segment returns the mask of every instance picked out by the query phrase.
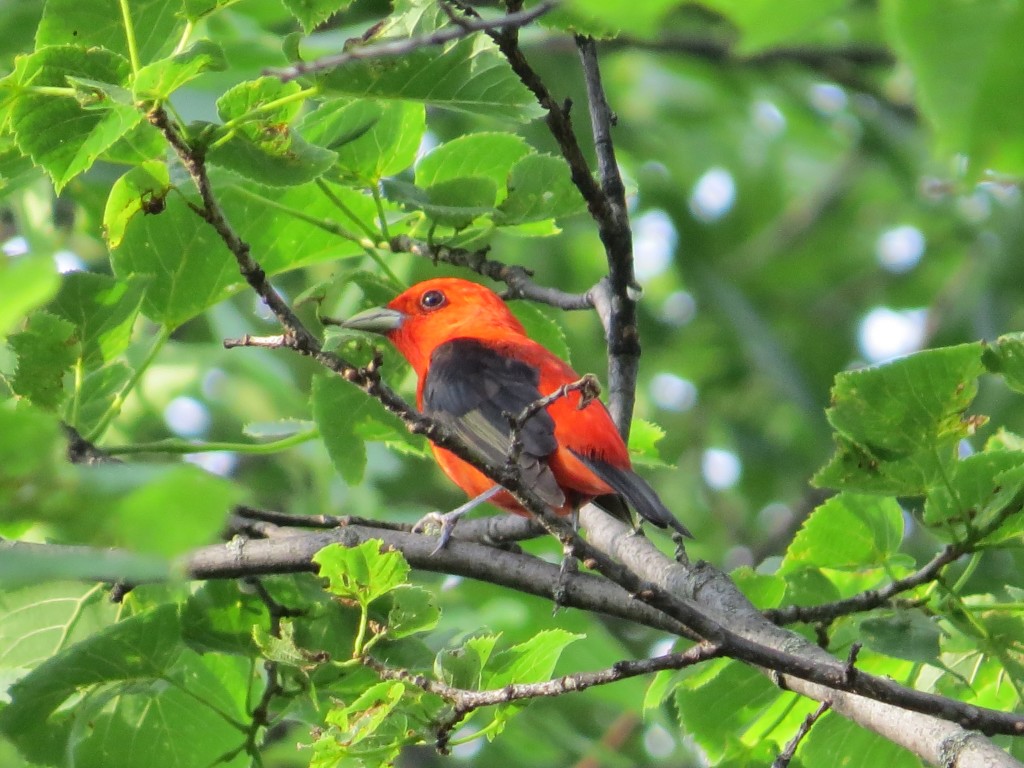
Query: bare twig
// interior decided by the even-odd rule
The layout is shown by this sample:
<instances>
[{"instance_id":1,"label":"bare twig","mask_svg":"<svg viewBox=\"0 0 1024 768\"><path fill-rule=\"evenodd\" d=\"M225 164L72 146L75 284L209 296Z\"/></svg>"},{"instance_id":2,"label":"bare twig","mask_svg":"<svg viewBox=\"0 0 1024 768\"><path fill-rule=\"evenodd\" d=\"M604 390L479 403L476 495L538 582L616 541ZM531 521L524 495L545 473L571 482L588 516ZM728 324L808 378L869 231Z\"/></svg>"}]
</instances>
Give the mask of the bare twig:
<instances>
[{"instance_id":1,"label":"bare twig","mask_svg":"<svg viewBox=\"0 0 1024 768\"><path fill-rule=\"evenodd\" d=\"M447 701L452 707L452 713L439 727L437 743L439 750L445 751L452 731L466 716L476 709L530 699L555 697L570 693L580 692L592 687L668 669L681 669L721 656L720 648L702 643L682 652L641 660L623 660L604 670L571 674L534 684L511 684L499 689L479 691L457 688L405 669L390 667L370 657L364 657L363 663L375 671L382 679L408 682Z\"/></svg>"},{"instance_id":2,"label":"bare twig","mask_svg":"<svg viewBox=\"0 0 1024 768\"><path fill-rule=\"evenodd\" d=\"M522 432L528 420L560 399L567 397L572 392L580 392L580 397L576 407L580 411L600 395L600 385L596 377L588 373L576 381L558 387L555 391L528 404L517 414L505 412L503 414L510 424L510 435L506 463L512 466L517 465L523 449Z\"/></svg>"},{"instance_id":3,"label":"bare twig","mask_svg":"<svg viewBox=\"0 0 1024 768\"><path fill-rule=\"evenodd\" d=\"M533 272L525 267L507 264L487 258L487 249L473 251L429 243L403 235L392 237L389 244L392 251L408 253L430 259L435 262L442 262L470 269L481 275L505 284L507 289L502 296L507 299L525 299L550 305L565 310L578 310L594 308L594 303L589 291L578 294L568 293L558 289L539 285L532 278Z\"/></svg>"},{"instance_id":4,"label":"bare twig","mask_svg":"<svg viewBox=\"0 0 1024 768\"><path fill-rule=\"evenodd\" d=\"M528 24L550 11L558 4L552 0L545 0L529 10L512 13L491 19L460 20L455 26L442 28L428 34L407 38L382 41L378 43L354 46L339 54L324 57L311 62L298 62L288 67L266 69L263 74L276 77L285 82L305 75L318 73L337 68L353 61L402 56L423 48L440 45L466 37L476 32L518 28Z\"/></svg>"},{"instance_id":5,"label":"bare twig","mask_svg":"<svg viewBox=\"0 0 1024 768\"><path fill-rule=\"evenodd\" d=\"M806 736L817 721L831 706L828 702L822 702L816 710L808 715L804 720L796 733L781 752L772 763L772 768L787 768L795 754L800 743Z\"/></svg>"}]
</instances>

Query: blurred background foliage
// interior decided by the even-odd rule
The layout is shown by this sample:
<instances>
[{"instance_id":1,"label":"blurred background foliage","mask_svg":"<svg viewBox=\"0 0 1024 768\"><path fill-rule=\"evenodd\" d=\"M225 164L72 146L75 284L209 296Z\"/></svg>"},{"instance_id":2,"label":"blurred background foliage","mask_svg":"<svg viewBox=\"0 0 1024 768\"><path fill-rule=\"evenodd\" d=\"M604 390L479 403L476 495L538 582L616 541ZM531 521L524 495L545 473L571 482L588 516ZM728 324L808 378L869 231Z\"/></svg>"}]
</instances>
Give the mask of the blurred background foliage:
<instances>
[{"instance_id":1,"label":"blurred background foliage","mask_svg":"<svg viewBox=\"0 0 1024 768\"><path fill-rule=\"evenodd\" d=\"M1020 175L1024 146L1019 95L1024 64L1014 32L1024 27L1021 4L887 0L666 3L575 3L558 12L589 31L619 28L622 33L599 44L605 87L618 119L614 137L632 211L643 352L636 415L662 427L661 464L642 470L695 535L690 554L730 569L778 557L822 494L807 483L833 452L824 412L835 373L932 346L992 338L1024 325ZM250 292L241 291L176 329L100 441L101 447L129 446L173 437L230 443L273 431L283 420L308 420L312 364L295 356L254 349L225 351L221 339L277 329ZM364 482L347 486L317 440L271 456L222 451L190 454L186 459L235 483L217 502L240 494L254 504L300 514L351 514L409 521L462 500L431 463L371 444ZM681 765L693 758L666 709L639 715L647 680L633 680L578 696L534 703L493 743L475 741L456 749L454 762L475 765ZM51 182L7 144L0 144L0 260L45 255L60 270L110 271L101 223L108 190L125 166L100 161L55 196ZM596 668L664 645L656 634L568 611L551 618L549 603L476 583L423 576L438 587L444 619L432 644L455 640L483 626L520 641L553 624L588 636L562 664L567 669ZM174 94L172 104L185 120L216 120L215 100L229 87L287 62L284 52L300 29L286 2L241 0L199 24L224 50L228 68L205 74ZM591 220L580 215L559 222L561 233L545 238L496 234L490 256L534 269L538 283L583 292L605 273L604 253ZM586 101L575 47L564 33L535 24L522 32L523 49L557 99L571 99L573 124L590 152ZM541 119L518 127L505 118L430 108L423 150L473 131L517 130L539 151L558 152ZM305 57L337 51L390 11L387 2L359 0L301 41ZM3 532L39 538L89 527L108 497L59 469L53 482L77 498L74 519L6 523ZM14 55L31 51L43 0L0 0L0 71L11 71ZM599 322L592 312L564 314L540 308L563 327L576 370L603 374L607 360ZM357 255L283 274L274 281L290 298L352 266L375 268L372 259ZM1019 433L1024 417L1000 382L985 382L974 410ZM402 253L388 256L387 267L405 283L459 271ZM999 585L1023 564L1012 552L972 577ZM266 756L267 766L306 765L288 738ZM328 313L342 316L359 308L362 292L350 287L334 296ZM140 319L128 355L138 365L156 326ZM404 756L403 765L440 765L443 760L426 747ZM385 376L410 394L412 379L391 356ZM933 546L908 517L911 552ZM0 346L0 371L14 371L14 351ZM155 451L131 460L164 464L168 458ZM539 540L528 547L555 556L555 546ZM67 515L66 505L50 501L49 513ZM992 428L971 438L979 448ZM21 759L0 751L5 766Z\"/></svg>"}]
</instances>

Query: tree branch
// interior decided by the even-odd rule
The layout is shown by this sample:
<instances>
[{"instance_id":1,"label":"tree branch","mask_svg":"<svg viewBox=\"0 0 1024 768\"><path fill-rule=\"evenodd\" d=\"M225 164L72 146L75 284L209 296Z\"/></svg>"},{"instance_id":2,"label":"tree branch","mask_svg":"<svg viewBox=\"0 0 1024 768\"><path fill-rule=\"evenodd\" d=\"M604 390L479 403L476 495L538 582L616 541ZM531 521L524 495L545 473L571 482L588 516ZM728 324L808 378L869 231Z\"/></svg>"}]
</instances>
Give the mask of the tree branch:
<instances>
[{"instance_id":1,"label":"tree branch","mask_svg":"<svg viewBox=\"0 0 1024 768\"><path fill-rule=\"evenodd\" d=\"M577 36L576 40L584 73L601 188L607 203L607 216L597 221L600 236L605 249L608 268L610 307L605 326L608 348L609 405L611 413L623 437L628 439L635 399L635 392L641 351L637 324L635 295L640 291L635 279L631 231L625 197L625 188L616 160L611 134L616 118L608 104L601 79L595 43L592 38Z\"/></svg>"},{"instance_id":2,"label":"tree branch","mask_svg":"<svg viewBox=\"0 0 1024 768\"><path fill-rule=\"evenodd\" d=\"M481 19L464 20L452 27L444 27L428 34L403 39L385 40L378 43L355 46L339 54L324 57L311 62L298 62L290 67L265 69L263 74L276 77L285 82L307 75L338 68L352 61L403 56L423 48L439 45L466 37L480 31L490 32L501 29L516 29L526 25L552 10L558 4L552 0L545 0L528 10L511 13L495 19Z\"/></svg>"},{"instance_id":3,"label":"tree branch","mask_svg":"<svg viewBox=\"0 0 1024 768\"><path fill-rule=\"evenodd\" d=\"M685 651L642 660L623 660L606 669L593 672L580 672L533 684L511 684L499 689L481 691L456 688L405 669L390 667L370 657L364 657L363 663L377 673L382 679L409 682L425 691L445 699L453 708L452 714L440 725L437 741L439 751L446 752L449 736L459 722L476 709L530 699L555 697L570 693L580 692L592 687L669 669L680 669L719 657L720 650L712 645L696 645Z\"/></svg>"},{"instance_id":4,"label":"tree branch","mask_svg":"<svg viewBox=\"0 0 1024 768\"><path fill-rule=\"evenodd\" d=\"M506 285L507 289L504 293L505 299L525 299L553 306L565 310L578 310L594 308L594 302L590 291L579 294L568 293L555 288L538 285L532 278L533 272L525 267L507 264L487 258L487 249L472 251L424 242L402 234L389 240L391 251L407 253L469 269L481 275Z\"/></svg>"},{"instance_id":5,"label":"tree branch","mask_svg":"<svg viewBox=\"0 0 1024 768\"><path fill-rule=\"evenodd\" d=\"M648 550L631 551L643 538L629 535L624 526L610 529L611 517L595 512L583 519L598 548L580 538L563 520L557 520L515 472L483 462L445 428L415 411L380 381L377 359L360 368L322 350L317 339L305 329L275 291L223 216L212 194L201 156L193 153L159 108L150 117L182 159L199 190L205 206L197 211L216 229L238 261L241 272L287 328L277 343L308 356L361 388L402 419L408 428L472 464L509 491L586 564L653 609L662 624L671 624L680 635L702 638L722 647L723 654L781 673L788 687L820 700L831 700L836 710L905 745L899 733L892 733L887 724L912 714L889 708L887 721L878 720L879 706L863 705L862 695L918 712L928 712L989 733L1024 733L1024 718L979 708L910 689L864 673L850 674L845 665L810 643L766 621L738 592L725 575L704 564L682 566L670 562L647 542ZM280 564L267 553L273 549L299 550L299 556L292 555L292 570L310 570L309 558L332 539L325 533L236 544L219 576L240 576L239 565L244 561L258 573L270 572ZM431 540L398 532L387 532L390 537L408 537L402 547L414 566L454 572L446 551L429 560ZM909 747L933 762L946 762L943 741L934 738ZM542 585L523 579L538 594L550 595L557 578L551 578ZM1007 755L986 740L971 743L1005 759ZM337 532L342 541L358 539L355 527ZM496 561L495 550L486 547L479 555L482 560ZM928 719L929 733L953 733L937 726ZM191 562L195 575L203 573L203 559ZM244 559L242 554L255 547L261 557ZM616 530L612 540L602 539L602 531ZM843 698L840 691L849 691L860 695ZM382 538L379 529L366 537ZM689 588L699 583L699 596ZM967 736L958 731L962 743L967 744ZM570 597L575 578L565 592ZM480 545L457 543L460 548Z\"/></svg>"}]
</instances>

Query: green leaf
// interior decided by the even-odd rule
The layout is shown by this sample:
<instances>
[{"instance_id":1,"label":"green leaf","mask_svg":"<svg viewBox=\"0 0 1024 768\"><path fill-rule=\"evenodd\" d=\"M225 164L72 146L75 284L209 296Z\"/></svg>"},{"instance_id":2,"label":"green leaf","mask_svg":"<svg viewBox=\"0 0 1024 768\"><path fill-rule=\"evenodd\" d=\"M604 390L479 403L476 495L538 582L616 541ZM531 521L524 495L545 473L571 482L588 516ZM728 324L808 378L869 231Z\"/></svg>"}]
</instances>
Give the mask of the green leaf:
<instances>
[{"instance_id":1,"label":"green leaf","mask_svg":"<svg viewBox=\"0 0 1024 768\"><path fill-rule=\"evenodd\" d=\"M884 365L837 375L827 416L836 432L837 452L828 465L815 476L814 483L853 490L910 494L921 493L952 468L958 441L971 434L982 419L964 416L977 391L977 378L983 370L980 344L975 343L920 352Z\"/></svg>"},{"instance_id":2,"label":"green leaf","mask_svg":"<svg viewBox=\"0 0 1024 768\"><path fill-rule=\"evenodd\" d=\"M510 302L509 307L526 330L528 336L565 361L571 362L571 354L564 330L558 320L559 313L526 301Z\"/></svg>"},{"instance_id":3,"label":"green leaf","mask_svg":"<svg viewBox=\"0 0 1024 768\"><path fill-rule=\"evenodd\" d=\"M410 443L408 431L397 417L390 413L375 399L368 396L356 386L335 375L320 375L313 378L311 399L313 415L335 467L348 484L355 485L361 480L366 466L365 440L369 439L400 443ZM417 449L422 448L422 441L417 441L410 444Z\"/></svg>"},{"instance_id":4,"label":"green leaf","mask_svg":"<svg viewBox=\"0 0 1024 768\"><path fill-rule=\"evenodd\" d=\"M140 165L150 160L161 158L166 154L167 146L166 142L160 131L148 122L139 122L99 156L99 159L106 162L133 166Z\"/></svg>"},{"instance_id":5,"label":"green leaf","mask_svg":"<svg viewBox=\"0 0 1024 768\"><path fill-rule=\"evenodd\" d=\"M369 540L355 547L346 547L340 544L332 544L319 551L312 559L319 567L319 575L329 581L328 590L338 596L355 600L365 606L406 582L410 569L408 564L398 551L381 552L383 542L379 540Z\"/></svg>"},{"instance_id":6,"label":"green leaf","mask_svg":"<svg viewBox=\"0 0 1024 768\"><path fill-rule=\"evenodd\" d=\"M437 47L421 48L406 56L376 61L356 61L320 76L316 82L327 92L363 98L398 99L418 102L451 109L525 121L538 117L541 113L533 95L512 71L492 41L484 35L476 35Z\"/></svg>"},{"instance_id":7,"label":"green leaf","mask_svg":"<svg viewBox=\"0 0 1024 768\"><path fill-rule=\"evenodd\" d=\"M447 180L424 190L407 182L391 179L385 182L384 189L390 199L411 208L422 211L435 222L458 229L464 229L476 218L493 212L496 193L496 187L489 179L476 177Z\"/></svg>"},{"instance_id":8,"label":"green leaf","mask_svg":"<svg viewBox=\"0 0 1024 768\"><path fill-rule=\"evenodd\" d=\"M104 275L82 272L72 272L62 276L61 287L49 310L74 324L81 344L81 358L87 370L93 370L121 355L129 346L133 324L139 311L147 281L138 277L120 280Z\"/></svg>"},{"instance_id":9,"label":"green leaf","mask_svg":"<svg viewBox=\"0 0 1024 768\"><path fill-rule=\"evenodd\" d=\"M0 590L0 667L5 681L12 682L47 660L115 621L120 607L110 602L107 590L98 585L68 581L41 583Z\"/></svg>"},{"instance_id":10,"label":"green leaf","mask_svg":"<svg viewBox=\"0 0 1024 768\"><path fill-rule=\"evenodd\" d=\"M454 687L475 690L483 688L483 670L488 663L499 637L493 634L470 637L461 647L443 650L437 654L434 664L434 674L439 680Z\"/></svg>"},{"instance_id":11,"label":"green leaf","mask_svg":"<svg viewBox=\"0 0 1024 768\"><path fill-rule=\"evenodd\" d=\"M820 2L808 3L803 0L702 0L702 5L725 16L738 27L741 33L737 54L748 55L805 37L847 5L847 0L824 0ZM626 7L622 7L622 14L626 15Z\"/></svg>"},{"instance_id":12,"label":"green leaf","mask_svg":"<svg viewBox=\"0 0 1024 768\"><path fill-rule=\"evenodd\" d=\"M156 468L148 474L129 466L104 466L102 475L94 468L92 474L98 483L106 483L108 492L125 484L103 524L107 542L139 551L170 556L177 555L199 545L212 543L223 526L224 517L233 505L243 500L242 490L230 481L210 474L189 463Z\"/></svg>"},{"instance_id":13,"label":"green leaf","mask_svg":"<svg viewBox=\"0 0 1024 768\"><path fill-rule=\"evenodd\" d=\"M803 740L798 753L803 766L816 766L833 765L837 755L842 755L844 768L875 768L883 764L887 768L920 768L922 762L906 749L830 711L817 721Z\"/></svg>"},{"instance_id":14,"label":"green leaf","mask_svg":"<svg viewBox=\"0 0 1024 768\"><path fill-rule=\"evenodd\" d=\"M399 707L405 694L405 686L398 682L380 682L366 690L348 706L334 708L327 714L326 721L330 727L314 744L314 755L310 763L310 768L328 768L342 764L343 758L356 758L365 753L374 765L389 765L398 754L401 743L408 738L406 717Z\"/></svg>"},{"instance_id":15,"label":"green leaf","mask_svg":"<svg viewBox=\"0 0 1024 768\"><path fill-rule=\"evenodd\" d=\"M269 275L330 260L366 254L361 245L317 226L295 214L340 225L350 229L354 228L352 221L314 184L293 187L259 188L249 183L239 184L236 176L230 184L221 183L218 188L221 203L240 235L260 257L260 264ZM376 209L372 197L348 188L332 186L332 192L356 218L373 225ZM265 226L271 218L275 226Z\"/></svg>"},{"instance_id":16,"label":"green leaf","mask_svg":"<svg viewBox=\"0 0 1024 768\"><path fill-rule=\"evenodd\" d=\"M293 15L298 19L307 35L313 32L316 27L328 19L335 13L346 9L352 4L353 0L282 0L284 4Z\"/></svg>"},{"instance_id":17,"label":"green leaf","mask_svg":"<svg viewBox=\"0 0 1024 768\"><path fill-rule=\"evenodd\" d=\"M633 418L631 427L628 446L633 462L647 466L660 467L672 466L662 458L657 445L665 436L665 430L655 423L639 418Z\"/></svg>"},{"instance_id":18,"label":"green leaf","mask_svg":"<svg viewBox=\"0 0 1024 768\"><path fill-rule=\"evenodd\" d=\"M164 100L176 90L205 72L214 71L221 71L227 68L227 63L220 45L208 40L200 40L184 51L169 58L158 60L140 69L135 75L132 82L134 97L139 100Z\"/></svg>"},{"instance_id":19,"label":"green leaf","mask_svg":"<svg viewBox=\"0 0 1024 768\"><path fill-rule=\"evenodd\" d=\"M525 140L514 134L485 132L462 136L440 145L429 152L416 165L415 181L418 186L425 188L442 182L460 178L477 177L491 179L499 191L500 199L504 198L510 172L515 163L533 151Z\"/></svg>"},{"instance_id":20,"label":"green leaf","mask_svg":"<svg viewBox=\"0 0 1024 768\"><path fill-rule=\"evenodd\" d=\"M1024 334L1017 333L1002 336L994 343L983 348L982 360L986 368L992 373L1002 376L1008 387L1019 393L1024 393Z\"/></svg>"},{"instance_id":21,"label":"green leaf","mask_svg":"<svg viewBox=\"0 0 1024 768\"><path fill-rule=\"evenodd\" d=\"M26 90L13 100L10 112L11 124L18 146L48 173L59 191L73 178L89 168L97 157L138 124L143 116L133 105L107 101L84 109L74 97ZM115 87L125 84L130 70L128 62L116 53L96 48L88 49L72 46L55 46L42 49L28 57L19 57L13 77L16 86L69 88L68 76L72 76Z\"/></svg>"},{"instance_id":22,"label":"green leaf","mask_svg":"<svg viewBox=\"0 0 1024 768\"><path fill-rule=\"evenodd\" d=\"M414 585L401 585L390 591L391 605L388 611L386 623L387 638L393 640L432 629L437 625L440 619L440 610L434 596L430 591Z\"/></svg>"},{"instance_id":23,"label":"green leaf","mask_svg":"<svg viewBox=\"0 0 1024 768\"><path fill-rule=\"evenodd\" d=\"M569 0L566 4L541 18L541 24L580 34L586 34L599 38L613 38L620 32L642 37L655 37L662 30L661 21L671 9L677 7L678 3L668 0L646 0L640 3L626 3L610 0L594 2L589 0Z\"/></svg>"},{"instance_id":24,"label":"green leaf","mask_svg":"<svg viewBox=\"0 0 1024 768\"><path fill-rule=\"evenodd\" d=\"M165 207L165 200L171 188L167 166L164 162L150 161L130 170L114 183L108 196L104 212L103 226L109 248L115 249L120 246L126 231L133 218L139 214L154 215L161 213Z\"/></svg>"},{"instance_id":25,"label":"green leaf","mask_svg":"<svg viewBox=\"0 0 1024 768\"><path fill-rule=\"evenodd\" d=\"M66 467L66 441L59 429L57 418L25 403L19 403L16 409L13 402L0 403L0 433L5 437L0 442L0 521L10 521L33 517L37 506L47 499L47 490L54 481L57 474Z\"/></svg>"},{"instance_id":26,"label":"green leaf","mask_svg":"<svg viewBox=\"0 0 1024 768\"><path fill-rule=\"evenodd\" d=\"M60 317L40 311L30 317L26 330L10 336L8 344L18 357L17 370L11 385L15 392L28 398L37 406L47 409L55 409L65 397L63 379L79 355L79 339L74 325Z\"/></svg>"},{"instance_id":27,"label":"green leaf","mask_svg":"<svg viewBox=\"0 0 1024 768\"><path fill-rule=\"evenodd\" d=\"M406 102L389 102L363 99L349 102L341 100L327 103L305 117L299 125L299 132L310 141L333 151L337 154L336 166L340 171L341 177L367 187L375 186L381 178L399 173L412 165L415 160L425 129L425 111L422 104Z\"/></svg>"},{"instance_id":28,"label":"green leaf","mask_svg":"<svg viewBox=\"0 0 1024 768\"><path fill-rule=\"evenodd\" d=\"M711 763L716 764L737 732L743 731L783 694L765 675L750 667L735 661L721 660L702 667L697 673L686 676L676 690L675 702L682 727L707 754Z\"/></svg>"},{"instance_id":29,"label":"green leaf","mask_svg":"<svg viewBox=\"0 0 1024 768\"><path fill-rule=\"evenodd\" d=\"M860 637L868 648L891 657L930 664L935 664L939 658L941 631L935 622L916 610L898 610L892 616L866 618L860 622Z\"/></svg>"},{"instance_id":30,"label":"green leaf","mask_svg":"<svg viewBox=\"0 0 1024 768\"><path fill-rule=\"evenodd\" d=\"M228 580L212 580L206 582L187 599L182 611L182 635L185 642L200 653L213 652L243 654L250 654L255 651L254 632L259 630L270 631L270 616L266 605L254 592L240 590L238 581Z\"/></svg>"},{"instance_id":31,"label":"green leaf","mask_svg":"<svg viewBox=\"0 0 1024 768\"><path fill-rule=\"evenodd\" d=\"M218 113L226 123L224 136L214 142L208 154L209 161L259 183L271 186L293 186L314 180L331 168L336 159L335 153L306 141L288 125L302 110L302 101L297 98L303 89L296 83L283 83L278 78L262 77L256 80L243 82L232 88L217 100Z\"/></svg>"},{"instance_id":32,"label":"green leaf","mask_svg":"<svg viewBox=\"0 0 1024 768\"><path fill-rule=\"evenodd\" d=\"M36 48L41 49L47 46L74 45L107 49L127 59L129 55L128 34L120 0L46 0L43 16L36 34ZM184 27L180 0L126 0L127 7L140 61L144 63L170 52L177 42Z\"/></svg>"},{"instance_id":33,"label":"green leaf","mask_svg":"<svg viewBox=\"0 0 1024 768\"><path fill-rule=\"evenodd\" d=\"M977 392L977 378L983 371L980 343L974 343L920 352L884 365L838 374L832 393L833 404L828 413L829 423L841 434L860 443L885 459L893 455L908 455L923 445L931 445L948 438L960 439L972 433L972 426L962 416Z\"/></svg>"},{"instance_id":34,"label":"green leaf","mask_svg":"<svg viewBox=\"0 0 1024 768\"><path fill-rule=\"evenodd\" d=\"M1024 451L986 451L965 458L955 466L955 472L947 484L936 487L929 495L925 503L923 519L928 525L960 536L966 533L965 526L976 528L989 522L1019 496L1024 486Z\"/></svg>"},{"instance_id":35,"label":"green leaf","mask_svg":"<svg viewBox=\"0 0 1024 768\"><path fill-rule=\"evenodd\" d=\"M194 22L219 10L239 2L241 0L184 0L184 8L185 14L190 22Z\"/></svg>"},{"instance_id":36,"label":"green leaf","mask_svg":"<svg viewBox=\"0 0 1024 768\"><path fill-rule=\"evenodd\" d=\"M27 255L17 259L0 258L0 280L5 288L5 299L0 304L0 338L6 336L32 310L47 302L59 286L60 278L49 254L36 256Z\"/></svg>"},{"instance_id":37,"label":"green leaf","mask_svg":"<svg viewBox=\"0 0 1024 768\"><path fill-rule=\"evenodd\" d=\"M280 622L280 636L270 634L269 628L259 625L252 627L252 638L261 656L270 661L298 668L310 665L310 659L298 646L295 641L295 626L291 621L284 620Z\"/></svg>"},{"instance_id":38,"label":"green leaf","mask_svg":"<svg viewBox=\"0 0 1024 768\"><path fill-rule=\"evenodd\" d=\"M267 186L296 186L319 178L333 166L337 156L332 152L308 143L290 129L285 128L280 132L269 129L257 138L242 132L234 133L228 141L213 148L208 154L210 162L230 170L243 177Z\"/></svg>"},{"instance_id":39,"label":"green leaf","mask_svg":"<svg viewBox=\"0 0 1024 768\"><path fill-rule=\"evenodd\" d=\"M249 673L249 659L211 654L203 656L184 650L166 674L167 679L137 684L125 683L90 693L76 709L74 727L67 747L74 765L83 768L102 768L113 765L217 765L226 768L244 768L251 765L251 758L244 752L245 734L241 724L246 721L245 694L252 684Z\"/></svg>"},{"instance_id":40,"label":"green leaf","mask_svg":"<svg viewBox=\"0 0 1024 768\"><path fill-rule=\"evenodd\" d=\"M563 159L545 154L531 154L522 158L512 167L507 184L509 194L499 206L495 221L498 225L511 225L564 217L586 210L585 202L572 181L568 168Z\"/></svg>"},{"instance_id":41,"label":"green leaf","mask_svg":"<svg viewBox=\"0 0 1024 768\"><path fill-rule=\"evenodd\" d=\"M64 420L81 434L88 435L98 426L123 393L132 377L133 370L121 362L114 362L102 368L92 371L85 376L75 397L66 403Z\"/></svg>"},{"instance_id":42,"label":"green leaf","mask_svg":"<svg viewBox=\"0 0 1024 768\"><path fill-rule=\"evenodd\" d=\"M483 687L490 689L500 688L513 683L531 683L549 679L562 652L567 646L586 636L559 629L542 630L528 640L494 654L484 669Z\"/></svg>"},{"instance_id":43,"label":"green leaf","mask_svg":"<svg viewBox=\"0 0 1024 768\"><path fill-rule=\"evenodd\" d=\"M60 760L73 721L74 709L58 709L63 702L83 687L114 681L158 677L168 669L180 650L180 628L176 605L166 605L157 609L125 620L99 631L42 663L10 688L11 703L0 711L0 729L32 761L54 764Z\"/></svg>"},{"instance_id":44,"label":"green leaf","mask_svg":"<svg viewBox=\"0 0 1024 768\"><path fill-rule=\"evenodd\" d=\"M796 535L787 550L779 573L788 574L804 568L819 568L859 570L884 565L899 549L903 535L904 524L902 510L894 499L881 497L844 493L830 499L813 511Z\"/></svg>"},{"instance_id":45,"label":"green leaf","mask_svg":"<svg viewBox=\"0 0 1024 768\"><path fill-rule=\"evenodd\" d=\"M782 604L787 589L786 580L777 574L765 574L759 573L747 566L743 566L732 571L729 575L736 585L758 610L765 610L775 608Z\"/></svg>"},{"instance_id":46,"label":"green leaf","mask_svg":"<svg viewBox=\"0 0 1024 768\"><path fill-rule=\"evenodd\" d=\"M914 75L918 101L922 111L934 128L941 152L945 154L963 153L967 158L975 178L990 169L1013 175L1024 173L1024 142L1020 139L1019 127L1024 116L1017 96L1024 87L1024 73L1019 65L1019 42L1024 34L1024 8L1017 3L982 3L945 0L923 3L906 0L888 0L882 4L882 19L887 33L902 61L908 64Z\"/></svg>"},{"instance_id":47,"label":"green leaf","mask_svg":"<svg viewBox=\"0 0 1024 768\"><path fill-rule=\"evenodd\" d=\"M160 213L146 214L145 203L140 203L135 214L128 218L120 244L111 251L111 261L116 275L125 281L134 275L151 275L142 306L143 314L170 328L174 328L225 298L241 286L242 280L235 260L221 240L209 226L199 220L179 195L168 195ZM128 193L116 191L119 199L133 207ZM109 205L105 220L116 220L123 215L109 211ZM145 199L147 193L143 190L141 199Z\"/></svg>"}]
</instances>

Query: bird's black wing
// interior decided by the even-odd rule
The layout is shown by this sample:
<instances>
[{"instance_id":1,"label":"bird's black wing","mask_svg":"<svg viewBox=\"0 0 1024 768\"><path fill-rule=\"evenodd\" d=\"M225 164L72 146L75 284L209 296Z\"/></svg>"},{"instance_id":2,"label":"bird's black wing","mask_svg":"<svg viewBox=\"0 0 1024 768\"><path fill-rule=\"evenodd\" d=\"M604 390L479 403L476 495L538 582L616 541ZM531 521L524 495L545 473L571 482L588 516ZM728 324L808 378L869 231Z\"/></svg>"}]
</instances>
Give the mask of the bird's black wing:
<instances>
[{"instance_id":1,"label":"bird's black wing","mask_svg":"<svg viewBox=\"0 0 1024 768\"><path fill-rule=\"evenodd\" d=\"M438 346L432 354L422 390L423 413L447 425L468 445L491 463L502 465L508 458L511 428L505 413L516 414L543 396L539 388L539 371L525 362L506 356L478 341L470 339L456 339ZM557 448L553 420L546 410L541 410L526 421L520 434L523 449L518 462L523 480L541 499L555 509L565 504L565 498L546 460Z\"/></svg>"},{"instance_id":2,"label":"bird's black wing","mask_svg":"<svg viewBox=\"0 0 1024 768\"><path fill-rule=\"evenodd\" d=\"M572 451L587 467L610 486L634 508L639 515L662 528L671 527L684 536L692 538L692 534L665 506L657 494L644 479L629 469L619 468L601 460ZM604 506L600 498L596 501L600 506Z\"/></svg>"}]
</instances>

